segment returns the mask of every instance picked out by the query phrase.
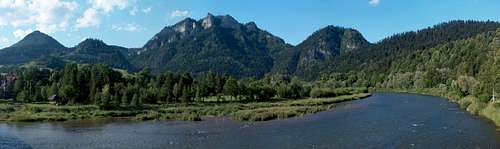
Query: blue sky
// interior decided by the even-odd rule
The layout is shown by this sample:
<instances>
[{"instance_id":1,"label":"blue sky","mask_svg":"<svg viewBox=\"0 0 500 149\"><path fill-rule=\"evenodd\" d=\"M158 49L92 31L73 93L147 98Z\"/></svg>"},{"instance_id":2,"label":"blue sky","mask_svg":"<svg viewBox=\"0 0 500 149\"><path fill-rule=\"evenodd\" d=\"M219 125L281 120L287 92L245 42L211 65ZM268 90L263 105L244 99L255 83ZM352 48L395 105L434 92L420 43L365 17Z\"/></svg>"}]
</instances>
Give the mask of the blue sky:
<instances>
[{"instance_id":1,"label":"blue sky","mask_svg":"<svg viewBox=\"0 0 500 149\"><path fill-rule=\"evenodd\" d=\"M174 24L186 17L198 19L206 16L208 12L218 15L230 14L242 23L255 21L259 27L281 37L290 44L298 44L315 31L328 25L334 25L358 29L370 42L376 42L392 34L424 28L446 21L459 19L466 20L489 20L500 21L500 0L132 0L0 0L0 48L6 47L16 42L29 32L36 30L40 30L52 36L66 46L71 47L77 44L85 38L98 38L109 44L131 47L140 47L156 33L166 26Z\"/></svg>"}]
</instances>

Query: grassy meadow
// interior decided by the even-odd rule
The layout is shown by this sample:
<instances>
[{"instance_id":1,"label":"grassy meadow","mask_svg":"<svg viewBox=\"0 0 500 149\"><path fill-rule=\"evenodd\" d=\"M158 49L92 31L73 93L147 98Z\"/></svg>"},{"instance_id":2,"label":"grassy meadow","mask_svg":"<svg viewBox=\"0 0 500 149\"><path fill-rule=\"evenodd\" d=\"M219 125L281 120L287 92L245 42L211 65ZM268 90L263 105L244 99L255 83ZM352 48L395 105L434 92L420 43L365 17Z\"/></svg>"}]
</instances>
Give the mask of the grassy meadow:
<instances>
[{"instance_id":1,"label":"grassy meadow","mask_svg":"<svg viewBox=\"0 0 500 149\"><path fill-rule=\"evenodd\" d=\"M109 110L104 110L94 105L70 105L58 106L51 104L22 104L0 103L0 121L19 121L23 122L46 121L58 121L113 118L128 118L138 120L175 120L198 121L205 117L213 116L218 117L230 117L236 120L243 121L263 121L288 118L320 112L335 107L335 104L346 101L361 99L371 95L368 93L358 93L360 94L346 95L328 98L313 98L292 100L278 99L262 102L246 102L228 101L220 103L208 99L203 102L160 104L156 105L146 104L140 107L123 107L119 109Z\"/></svg>"}]
</instances>

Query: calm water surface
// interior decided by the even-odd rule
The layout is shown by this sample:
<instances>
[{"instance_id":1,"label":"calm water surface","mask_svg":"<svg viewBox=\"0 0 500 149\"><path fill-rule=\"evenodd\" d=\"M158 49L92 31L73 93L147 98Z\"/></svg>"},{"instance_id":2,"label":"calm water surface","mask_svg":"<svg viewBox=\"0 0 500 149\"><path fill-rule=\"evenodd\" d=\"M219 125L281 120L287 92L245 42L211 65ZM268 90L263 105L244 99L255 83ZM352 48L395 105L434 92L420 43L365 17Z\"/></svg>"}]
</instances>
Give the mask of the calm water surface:
<instances>
[{"instance_id":1,"label":"calm water surface","mask_svg":"<svg viewBox=\"0 0 500 149\"><path fill-rule=\"evenodd\" d=\"M254 123L243 123L221 118L213 118L198 122L156 121L141 122L123 121L90 121L43 123L0 123L0 149L21 148L122 148L256 148L370 148L500 148L500 132L496 131L494 125L486 120L469 114L459 109L457 105L441 98L411 94L383 93L377 93L366 99L341 104L333 110L298 118Z\"/></svg>"}]
</instances>

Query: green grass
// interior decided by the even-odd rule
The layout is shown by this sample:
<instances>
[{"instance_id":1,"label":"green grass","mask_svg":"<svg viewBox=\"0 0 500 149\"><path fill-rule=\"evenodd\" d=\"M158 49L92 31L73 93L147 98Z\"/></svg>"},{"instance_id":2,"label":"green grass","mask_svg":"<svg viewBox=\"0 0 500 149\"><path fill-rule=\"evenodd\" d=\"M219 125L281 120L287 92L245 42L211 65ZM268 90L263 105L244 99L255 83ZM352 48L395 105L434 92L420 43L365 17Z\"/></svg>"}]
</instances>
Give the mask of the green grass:
<instances>
[{"instance_id":1,"label":"green grass","mask_svg":"<svg viewBox=\"0 0 500 149\"><path fill-rule=\"evenodd\" d=\"M365 93L360 94L349 95L330 98L318 98L294 100L280 100L264 102L238 103L208 104L173 105L165 105L156 111L151 111L147 113L139 115L136 119L149 119L166 120L170 119L181 120L201 120L201 117L206 116L229 116L236 120L247 121L264 121L268 120L281 119L309 114L324 111L333 107L337 103L364 98L369 96L371 94Z\"/></svg>"},{"instance_id":2,"label":"green grass","mask_svg":"<svg viewBox=\"0 0 500 149\"><path fill-rule=\"evenodd\" d=\"M480 111L480 115L481 115L487 118L492 120L497 126L500 126L500 102L495 102L497 103L489 103L485 108Z\"/></svg>"},{"instance_id":3,"label":"green grass","mask_svg":"<svg viewBox=\"0 0 500 149\"><path fill-rule=\"evenodd\" d=\"M288 107L284 106L286 107L273 107L261 108L246 110L240 110L234 113L233 113L232 117L237 120L244 121L264 121L278 119L284 119L297 116L302 116L308 114L316 113L318 112L325 111L327 108L323 106L294 106Z\"/></svg>"},{"instance_id":4,"label":"green grass","mask_svg":"<svg viewBox=\"0 0 500 149\"><path fill-rule=\"evenodd\" d=\"M13 110L14 110L14 106L10 104L4 103L0 103L0 111L3 112L7 112Z\"/></svg>"},{"instance_id":5,"label":"green grass","mask_svg":"<svg viewBox=\"0 0 500 149\"><path fill-rule=\"evenodd\" d=\"M9 104L0 104L0 121L59 121L89 119L100 119L118 117L135 119L136 120L172 120L199 121L203 117L211 116L222 117L231 117L236 120L247 121L263 121L268 120L281 119L309 114L327 110L335 106L336 103L364 98L370 96L369 92L360 94L348 95L329 98L299 99L297 100L273 100L265 102L251 102L247 103L233 102L216 103L212 102L180 103L173 104L151 105L147 105L137 108L124 108L120 110L103 110L96 106L91 105L63 106L57 106L49 104L27 104L16 106Z\"/></svg>"}]
</instances>

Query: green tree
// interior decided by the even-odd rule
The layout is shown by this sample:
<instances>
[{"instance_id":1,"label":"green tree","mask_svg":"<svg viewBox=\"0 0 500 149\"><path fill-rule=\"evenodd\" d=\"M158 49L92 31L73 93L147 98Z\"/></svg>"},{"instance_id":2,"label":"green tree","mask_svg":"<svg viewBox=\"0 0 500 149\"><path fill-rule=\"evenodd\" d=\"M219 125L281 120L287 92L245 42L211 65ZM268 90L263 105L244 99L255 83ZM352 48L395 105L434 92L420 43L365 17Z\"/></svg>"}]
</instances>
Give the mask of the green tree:
<instances>
[{"instance_id":1,"label":"green tree","mask_svg":"<svg viewBox=\"0 0 500 149\"><path fill-rule=\"evenodd\" d=\"M135 107L140 105L139 100L139 96L136 92L136 94L134 94L130 103L131 106Z\"/></svg>"},{"instance_id":2,"label":"green tree","mask_svg":"<svg viewBox=\"0 0 500 149\"><path fill-rule=\"evenodd\" d=\"M282 84L277 85L276 90L278 97L285 98L290 98L291 93L290 90L290 89L286 84L282 83Z\"/></svg>"},{"instance_id":3,"label":"green tree","mask_svg":"<svg viewBox=\"0 0 500 149\"><path fill-rule=\"evenodd\" d=\"M124 90L121 95L121 105L124 106L128 106L130 104L128 95L127 94Z\"/></svg>"},{"instance_id":4,"label":"green tree","mask_svg":"<svg viewBox=\"0 0 500 149\"><path fill-rule=\"evenodd\" d=\"M75 86L64 84L59 91L59 93L62 99L61 103L64 104L70 103L74 104L75 99L78 97L77 92L77 90L73 87Z\"/></svg>"},{"instance_id":5,"label":"green tree","mask_svg":"<svg viewBox=\"0 0 500 149\"><path fill-rule=\"evenodd\" d=\"M176 101L182 96L183 92L183 85L180 83L178 83L174 85L173 96L174 97L173 99L174 103Z\"/></svg>"},{"instance_id":6,"label":"green tree","mask_svg":"<svg viewBox=\"0 0 500 149\"><path fill-rule=\"evenodd\" d=\"M162 91L165 95L166 101L169 102L175 102L176 96L174 94L174 87L177 81L177 77L173 74L172 73L168 73L165 75L165 79L162 87Z\"/></svg>"},{"instance_id":7,"label":"green tree","mask_svg":"<svg viewBox=\"0 0 500 149\"><path fill-rule=\"evenodd\" d=\"M22 91L18 93L16 99L17 101L27 103L31 102L30 99L30 93L27 91Z\"/></svg>"},{"instance_id":8,"label":"green tree","mask_svg":"<svg viewBox=\"0 0 500 149\"><path fill-rule=\"evenodd\" d=\"M182 102L190 102L192 101L193 93L191 88L186 86L187 87L182 88L182 93L181 98L180 96Z\"/></svg>"},{"instance_id":9,"label":"green tree","mask_svg":"<svg viewBox=\"0 0 500 149\"><path fill-rule=\"evenodd\" d=\"M238 84L237 80L231 77L229 77L226 81L226 82L223 88L225 94L231 96L236 99L237 98L239 94L238 91L239 91L238 88Z\"/></svg>"},{"instance_id":10,"label":"green tree","mask_svg":"<svg viewBox=\"0 0 500 149\"><path fill-rule=\"evenodd\" d=\"M73 104L77 103L77 102L80 97L78 77L78 68L77 64L71 63L70 64L66 64L66 65L63 71L63 76L62 81L63 83L61 91L61 96L70 103Z\"/></svg>"},{"instance_id":11,"label":"green tree","mask_svg":"<svg viewBox=\"0 0 500 149\"><path fill-rule=\"evenodd\" d=\"M103 88L102 90L101 97L100 96L101 102L100 107L105 108L105 109L111 107L112 97L109 84L106 84Z\"/></svg>"},{"instance_id":12,"label":"green tree","mask_svg":"<svg viewBox=\"0 0 500 149\"><path fill-rule=\"evenodd\" d=\"M300 81L296 80L292 80L292 83L291 81L289 89L290 91L290 98L296 99L301 98L302 98L302 93L304 89L302 83Z\"/></svg>"}]
</instances>

